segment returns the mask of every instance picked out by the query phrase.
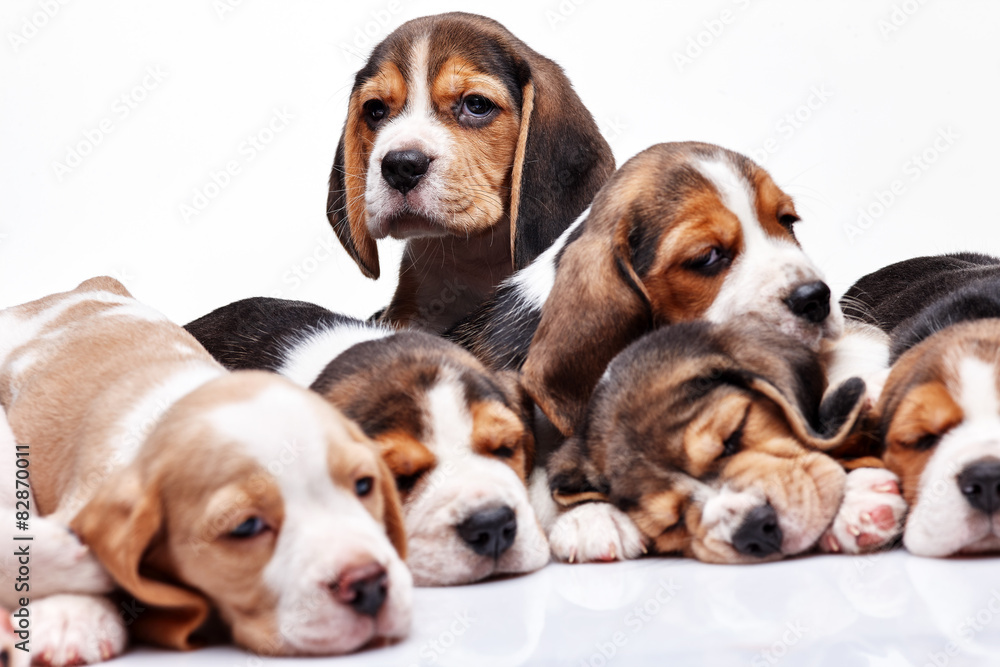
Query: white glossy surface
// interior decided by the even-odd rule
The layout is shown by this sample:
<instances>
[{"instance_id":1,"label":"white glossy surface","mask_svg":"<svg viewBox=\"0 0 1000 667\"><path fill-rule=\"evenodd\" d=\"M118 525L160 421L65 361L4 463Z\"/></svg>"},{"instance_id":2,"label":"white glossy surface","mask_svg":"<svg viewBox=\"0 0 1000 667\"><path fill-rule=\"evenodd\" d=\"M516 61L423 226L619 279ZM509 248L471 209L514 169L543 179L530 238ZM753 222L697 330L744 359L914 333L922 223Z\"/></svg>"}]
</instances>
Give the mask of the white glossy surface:
<instances>
[{"instance_id":1,"label":"white glossy surface","mask_svg":"<svg viewBox=\"0 0 1000 667\"><path fill-rule=\"evenodd\" d=\"M233 667L312 664L463 667L649 665L802 665L830 667L972 666L1000 664L1000 562L992 558L931 560L898 551L866 557L818 556L758 566L718 566L680 559L652 558L626 563L583 565L553 564L530 576L463 587L416 590L415 621L411 637L401 644L344 657L320 659L263 659L229 648L212 648L185 655L142 648L114 662L115 667L223 665Z\"/></svg>"}]
</instances>

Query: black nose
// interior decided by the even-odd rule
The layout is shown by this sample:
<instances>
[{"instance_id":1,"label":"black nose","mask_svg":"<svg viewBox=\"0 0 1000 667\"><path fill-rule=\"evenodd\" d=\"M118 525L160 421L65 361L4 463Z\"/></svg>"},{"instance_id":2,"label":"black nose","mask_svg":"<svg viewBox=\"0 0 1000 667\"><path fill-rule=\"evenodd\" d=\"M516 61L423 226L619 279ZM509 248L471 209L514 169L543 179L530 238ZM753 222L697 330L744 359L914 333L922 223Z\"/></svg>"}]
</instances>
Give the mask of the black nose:
<instances>
[{"instance_id":1,"label":"black nose","mask_svg":"<svg viewBox=\"0 0 1000 667\"><path fill-rule=\"evenodd\" d=\"M966 467L958 476L957 481L961 492L971 506L988 514L992 514L1000 509L1000 460L990 458L975 462Z\"/></svg>"},{"instance_id":2,"label":"black nose","mask_svg":"<svg viewBox=\"0 0 1000 667\"><path fill-rule=\"evenodd\" d=\"M733 546L742 554L753 557L762 558L780 551L783 535L774 509L769 504L755 508L749 513L742 524L735 532L733 536Z\"/></svg>"},{"instance_id":3,"label":"black nose","mask_svg":"<svg viewBox=\"0 0 1000 667\"><path fill-rule=\"evenodd\" d=\"M367 565L352 568L344 572L338 581L330 586L335 597L340 601L350 606L358 613L374 617L382 607L387 595L387 574L385 569L380 565L372 563Z\"/></svg>"},{"instance_id":4,"label":"black nose","mask_svg":"<svg viewBox=\"0 0 1000 667\"><path fill-rule=\"evenodd\" d=\"M514 543L517 531L517 524L515 512L508 506L485 510L475 513L457 526L457 531L461 537L476 554L498 558Z\"/></svg>"},{"instance_id":5,"label":"black nose","mask_svg":"<svg viewBox=\"0 0 1000 667\"><path fill-rule=\"evenodd\" d=\"M795 316L801 317L812 323L819 323L826 319L830 312L830 289L823 281L816 281L798 286L784 301Z\"/></svg>"},{"instance_id":6,"label":"black nose","mask_svg":"<svg viewBox=\"0 0 1000 667\"><path fill-rule=\"evenodd\" d=\"M384 178L392 188L404 194L416 187L420 179L427 171L430 160L425 154L417 150L406 150L402 151L390 151L383 158L381 164L381 170Z\"/></svg>"}]
</instances>

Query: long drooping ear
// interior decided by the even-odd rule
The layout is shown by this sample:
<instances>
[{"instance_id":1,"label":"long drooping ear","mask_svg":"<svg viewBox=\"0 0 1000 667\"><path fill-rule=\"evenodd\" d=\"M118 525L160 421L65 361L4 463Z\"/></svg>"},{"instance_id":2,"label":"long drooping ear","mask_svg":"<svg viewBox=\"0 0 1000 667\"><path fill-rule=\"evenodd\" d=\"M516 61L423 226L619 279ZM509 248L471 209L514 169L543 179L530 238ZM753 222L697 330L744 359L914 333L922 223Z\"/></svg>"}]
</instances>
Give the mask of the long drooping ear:
<instances>
[{"instance_id":1,"label":"long drooping ear","mask_svg":"<svg viewBox=\"0 0 1000 667\"><path fill-rule=\"evenodd\" d=\"M327 209L327 216L339 240L365 276L376 279L381 275L376 242L368 231L365 204L365 194L369 152L360 133L360 112L356 95L352 93L345 127L338 145L330 176Z\"/></svg>"},{"instance_id":2,"label":"long drooping ear","mask_svg":"<svg viewBox=\"0 0 1000 667\"><path fill-rule=\"evenodd\" d=\"M787 422L796 436L807 446L822 451L831 451L842 445L852 432L865 404L865 382L859 378L851 378L829 393L820 406L818 424L814 425L810 424L797 402L787 396L774 385L760 377L753 377L749 383L749 388L766 396L782 409Z\"/></svg>"},{"instance_id":3,"label":"long drooping ear","mask_svg":"<svg viewBox=\"0 0 1000 667\"><path fill-rule=\"evenodd\" d=\"M630 343L653 326L653 317L649 296L632 266L629 242L629 223L625 217L611 220L600 220L601 212L592 212L585 231L579 238L567 246L560 261L552 289L543 307L540 322L531 343L522 371L522 383L528 393L561 433L571 436L582 419L591 393L609 361Z\"/></svg>"},{"instance_id":4,"label":"long drooping ear","mask_svg":"<svg viewBox=\"0 0 1000 667\"><path fill-rule=\"evenodd\" d=\"M511 253L514 269L521 269L543 251L584 211L598 191L614 171L614 159L609 146L560 67L551 61L535 54L528 59L529 79L522 87L521 126L512 170L510 211L511 237Z\"/></svg>"},{"instance_id":5,"label":"long drooping ear","mask_svg":"<svg viewBox=\"0 0 1000 667\"><path fill-rule=\"evenodd\" d=\"M137 617L131 629L137 638L170 648L184 650L196 648L191 636L207 618L211 605L201 594L171 581L169 574L153 571L143 563L144 557L163 529L162 505L157 483L146 482L134 466L116 473L103 483L94 497L78 514L70 527L93 552L119 585L149 607Z\"/></svg>"},{"instance_id":6,"label":"long drooping ear","mask_svg":"<svg viewBox=\"0 0 1000 667\"><path fill-rule=\"evenodd\" d=\"M379 460L380 489L384 502L383 519L387 535L402 560L406 561L407 553L407 538L401 504L394 476L380 455Z\"/></svg>"}]
</instances>

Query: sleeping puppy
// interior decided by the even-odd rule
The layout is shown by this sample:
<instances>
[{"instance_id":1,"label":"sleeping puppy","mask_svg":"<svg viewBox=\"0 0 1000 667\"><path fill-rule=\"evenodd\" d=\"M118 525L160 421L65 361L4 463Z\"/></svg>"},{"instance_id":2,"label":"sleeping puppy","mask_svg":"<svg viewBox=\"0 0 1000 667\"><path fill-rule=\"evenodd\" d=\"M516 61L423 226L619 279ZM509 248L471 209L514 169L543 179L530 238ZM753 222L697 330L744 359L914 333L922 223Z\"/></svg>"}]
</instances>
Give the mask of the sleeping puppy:
<instances>
[{"instance_id":1,"label":"sleeping puppy","mask_svg":"<svg viewBox=\"0 0 1000 667\"><path fill-rule=\"evenodd\" d=\"M901 478L903 495L911 507L904 532L904 545L916 555L933 556L1000 551L1000 259L972 252L916 258L888 266L859 280L844 297L845 312L868 326L877 326L886 336L885 356L891 366L875 411L885 446L885 464Z\"/></svg>"},{"instance_id":2,"label":"sleeping puppy","mask_svg":"<svg viewBox=\"0 0 1000 667\"><path fill-rule=\"evenodd\" d=\"M61 526L64 539L32 541L31 602L33 649L49 665L93 663L120 653L126 644L123 617L107 595L117 583L145 609L131 625L137 638L185 650L199 641L195 634L210 619L226 624L235 643L262 654L335 654L353 650L375 640L405 636L410 622L411 577L402 562L405 540L396 490L373 444L358 428L317 396L271 373L228 373L188 334L157 312L135 301L118 281L105 277L87 280L75 289L0 312L0 399L17 442L17 457L28 460L30 486L30 528L44 535ZM14 608L12 588L3 587L0 604ZM86 579L61 588L59 582L75 572ZM3 467L23 469L6 450Z\"/></svg>"},{"instance_id":3,"label":"sleeping puppy","mask_svg":"<svg viewBox=\"0 0 1000 667\"><path fill-rule=\"evenodd\" d=\"M879 471L859 469L849 474L825 452L840 445L852 429L863 405L864 383L857 379L843 383L820 405L825 380L818 356L801 342L751 319L719 325L701 322L668 326L639 339L613 360L599 382L579 434L569 439L548 463L551 495L567 512L553 518L550 536L553 551L569 560L611 560L636 557L640 552L679 553L712 563L755 563L810 551L823 538L827 545L864 524L866 538L844 539L844 550L854 553L888 544L897 534L904 507L898 495L888 518L865 519L863 503L872 499L865 487ZM605 521L610 503L623 517L612 527Z\"/></svg>"},{"instance_id":4,"label":"sleeping puppy","mask_svg":"<svg viewBox=\"0 0 1000 667\"><path fill-rule=\"evenodd\" d=\"M489 297L500 281L535 258L579 215L615 168L612 152L560 67L528 47L497 22L481 16L456 12L414 19L399 27L374 49L366 65L357 73L350 97L345 125L331 173L327 210L329 221L344 247L368 278L380 277L376 239L390 237L406 240L397 290L381 321L394 326L410 325L441 333Z\"/></svg>"},{"instance_id":5,"label":"sleeping puppy","mask_svg":"<svg viewBox=\"0 0 1000 667\"><path fill-rule=\"evenodd\" d=\"M401 493L409 546L409 564L416 583L423 586L468 583L496 574L534 571L549 562L549 549L527 498L526 475L533 467L534 445L526 401L512 374L491 374L467 351L434 335L413 331L398 332L345 317L309 303L268 298L251 298L225 306L187 325L187 329L224 365L231 369L263 369L281 373L302 386L311 387L356 422L378 444Z\"/></svg>"},{"instance_id":6,"label":"sleeping puppy","mask_svg":"<svg viewBox=\"0 0 1000 667\"><path fill-rule=\"evenodd\" d=\"M814 349L841 333L843 318L819 272L798 245L792 228L799 219L792 202L763 169L745 157L714 145L688 142L655 145L627 161L596 196L591 207L534 262L501 285L494 299L447 334L494 368L523 368L523 384L536 403L563 435L571 435L584 414L589 396L611 358L639 336L663 324L700 319L718 323L752 315Z\"/></svg>"}]
</instances>

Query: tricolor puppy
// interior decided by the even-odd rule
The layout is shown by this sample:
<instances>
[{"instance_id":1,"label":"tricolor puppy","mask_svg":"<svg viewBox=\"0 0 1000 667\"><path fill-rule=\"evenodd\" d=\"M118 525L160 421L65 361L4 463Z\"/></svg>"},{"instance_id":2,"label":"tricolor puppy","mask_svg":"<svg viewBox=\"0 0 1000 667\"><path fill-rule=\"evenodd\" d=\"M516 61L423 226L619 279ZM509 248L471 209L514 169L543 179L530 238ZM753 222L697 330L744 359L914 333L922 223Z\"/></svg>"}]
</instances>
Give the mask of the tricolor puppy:
<instances>
[{"instance_id":1,"label":"tricolor puppy","mask_svg":"<svg viewBox=\"0 0 1000 667\"><path fill-rule=\"evenodd\" d=\"M227 373L191 336L157 312L135 301L118 281L94 277L76 288L0 312L0 398L15 436L30 464L32 526L38 530L68 526L87 550L73 540L34 542L31 576L32 652L51 665L93 663L122 652L126 640L122 617L107 596L113 586L98 564L145 609L131 626L138 638L183 650L199 642L198 630L211 615L227 625L236 644L264 654L333 654L354 650L375 640L405 636L410 622L411 578L400 557L406 543L393 479L369 438L317 395L269 372ZM59 590L58 579L73 571L90 578ZM41 567L42 562L57 562L59 569Z\"/></svg>"},{"instance_id":2,"label":"tricolor puppy","mask_svg":"<svg viewBox=\"0 0 1000 667\"><path fill-rule=\"evenodd\" d=\"M378 279L381 270L375 240L390 237L407 240L396 292L382 319L386 323L443 331L488 298L501 280L529 263L575 219L614 170L614 156L559 65L531 50L496 21L477 15L454 12L407 21L375 47L366 65L357 73L350 96L347 117L330 178L328 217L339 239L366 276Z\"/></svg>"},{"instance_id":3,"label":"tricolor puppy","mask_svg":"<svg viewBox=\"0 0 1000 667\"><path fill-rule=\"evenodd\" d=\"M569 511L557 516L550 534L554 552L572 562L636 557L641 552L678 553L715 563L752 563L778 559L811 550L824 534L846 533L862 509L857 504L868 495L849 480L841 465L825 453L841 444L850 432L863 406L864 383L856 378L843 384L820 403L825 381L818 355L797 340L759 323L747 320L720 325L698 322L667 326L636 341L613 360L597 386L581 429L548 462L552 498ZM898 519L894 517L879 535L881 542L850 541L847 551L856 552L886 543L898 534ZM609 503L629 520L608 523ZM866 477L870 472L859 469L849 475Z\"/></svg>"},{"instance_id":4,"label":"tricolor puppy","mask_svg":"<svg viewBox=\"0 0 1000 667\"><path fill-rule=\"evenodd\" d=\"M903 494L910 506L903 543L914 554L929 556L1000 551L1000 258L970 253L916 258L888 266L859 280L844 297L845 313L888 334L886 355L891 367L876 409L885 445L884 463L900 476Z\"/></svg>"},{"instance_id":5,"label":"tricolor puppy","mask_svg":"<svg viewBox=\"0 0 1000 667\"><path fill-rule=\"evenodd\" d=\"M656 144L627 161L596 196L591 207L534 262L501 285L495 298L448 334L495 368L523 368L523 385L560 432L570 435L583 415L588 398L611 358L644 333L663 324L700 319L718 323L752 315L816 350L823 340L838 337L844 320L820 274L796 241L793 228L798 219L793 203L764 170L744 156L703 142Z\"/></svg>"},{"instance_id":6,"label":"tricolor puppy","mask_svg":"<svg viewBox=\"0 0 1000 667\"><path fill-rule=\"evenodd\" d=\"M534 446L526 398L511 374L493 374L461 347L430 334L413 331L397 332L337 314L310 303L256 297L227 305L187 325L187 329L220 361L230 369L264 369L281 373L301 385L313 388L353 420L378 444L402 494L410 567L417 585L443 585L473 582L495 574L529 572L549 562L548 546L528 501L526 476L533 466Z\"/></svg>"}]
</instances>

